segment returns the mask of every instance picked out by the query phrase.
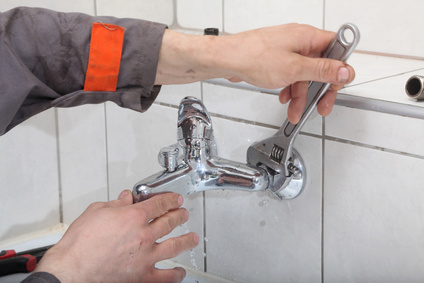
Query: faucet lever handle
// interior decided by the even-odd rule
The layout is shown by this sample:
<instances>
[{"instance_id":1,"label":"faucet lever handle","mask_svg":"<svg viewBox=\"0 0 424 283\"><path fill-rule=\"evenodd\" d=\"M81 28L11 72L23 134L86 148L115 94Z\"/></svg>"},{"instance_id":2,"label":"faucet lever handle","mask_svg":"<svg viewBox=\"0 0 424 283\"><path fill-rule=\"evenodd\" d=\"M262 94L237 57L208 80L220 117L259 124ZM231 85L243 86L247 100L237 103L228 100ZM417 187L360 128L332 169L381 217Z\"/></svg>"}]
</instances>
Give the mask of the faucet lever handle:
<instances>
[{"instance_id":1,"label":"faucet lever handle","mask_svg":"<svg viewBox=\"0 0 424 283\"><path fill-rule=\"evenodd\" d=\"M178 114L178 120L177 124L178 130L178 140L184 140L186 144L190 144L194 141L203 140L213 140L213 133L212 122L206 108L202 102L198 99L194 97L185 97L181 102L179 107Z\"/></svg>"}]
</instances>

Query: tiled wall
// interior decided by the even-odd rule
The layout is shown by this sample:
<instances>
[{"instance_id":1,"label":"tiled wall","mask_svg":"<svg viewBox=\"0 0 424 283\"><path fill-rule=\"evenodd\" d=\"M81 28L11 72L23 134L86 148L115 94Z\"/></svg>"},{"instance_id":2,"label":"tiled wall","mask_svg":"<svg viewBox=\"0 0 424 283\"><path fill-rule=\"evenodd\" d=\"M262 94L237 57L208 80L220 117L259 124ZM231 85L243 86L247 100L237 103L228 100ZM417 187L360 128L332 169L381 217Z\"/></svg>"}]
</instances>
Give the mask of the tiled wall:
<instances>
[{"instance_id":1,"label":"tiled wall","mask_svg":"<svg viewBox=\"0 0 424 283\"><path fill-rule=\"evenodd\" d=\"M424 177L423 120L351 108L336 106L332 114L324 119L315 114L303 129L295 144L306 163L308 175L306 190L299 198L289 201L277 201L266 194L219 191L187 197L184 203L191 215L190 222L174 231L173 235L195 230L204 240L193 252L178 257L179 262L239 282L419 282L424 280ZM247 147L256 140L272 135L286 117L286 106L280 105L276 95L219 86L207 83L164 87L156 102L145 115L122 109L113 104L89 105L71 109L53 109L32 118L0 139L0 206L0 239L51 226L60 221L70 223L92 202L116 198L121 190L132 187L137 181L160 170L156 157L160 148L176 142L176 107L182 97L189 95L201 97L212 116L220 157L244 162ZM19 5L40 6L62 11L77 11L91 14L137 17L166 23L172 28L194 31L213 26L230 33L258 27L290 22L300 22L335 31L341 23L351 21L359 26L362 38L358 50L424 58L424 40L419 37L424 21L420 11L424 10L424 3L412 0L399 1L325 0L276 1L230 0L199 1L193 0L128 1L100 0L92 1L2 0L0 4L0 12ZM366 66L370 61L360 56L351 59L359 64L356 90L366 97L363 86L370 81L390 76L399 69L405 72L423 67L400 62L374 73Z\"/></svg>"}]
</instances>

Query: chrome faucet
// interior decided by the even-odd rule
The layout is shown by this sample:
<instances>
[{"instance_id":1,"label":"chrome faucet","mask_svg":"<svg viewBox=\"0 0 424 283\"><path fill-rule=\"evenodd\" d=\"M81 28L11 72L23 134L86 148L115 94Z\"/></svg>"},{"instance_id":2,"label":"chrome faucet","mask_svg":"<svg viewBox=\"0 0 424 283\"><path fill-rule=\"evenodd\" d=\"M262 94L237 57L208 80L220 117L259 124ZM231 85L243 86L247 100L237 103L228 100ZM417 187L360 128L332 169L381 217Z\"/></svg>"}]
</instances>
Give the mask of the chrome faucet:
<instances>
[{"instance_id":1,"label":"chrome faucet","mask_svg":"<svg viewBox=\"0 0 424 283\"><path fill-rule=\"evenodd\" d=\"M156 194L167 192L175 192L185 195L197 192L220 189L225 190L260 191L268 189L273 195L280 199L293 199L301 193L306 183L306 175L304 163L300 155L292 146L300 130L315 108L319 100L325 93L331 84L316 82L311 82L308 90L306 106L298 124L291 124L287 119L278 132L273 136L250 145L247 152L247 164L236 162L218 157L211 119L205 107L201 101L193 97L186 97L181 101L178 112L177 132L178 138L177 143L161 149L158 158L164 170L137 183L134 187L133 192L135 202L140 202ZM359 42L359 32L355 25L345 24L339 30L335 38L326 51L323 56L329 58L345 61ZM348 29L354 34L351 42L347 41L343 33Z\"/></svg>"},{"instance_id":2,"label":"chrome faucet","mask_svg":"<svg viewBox=\"0 0 424 283\"><path fill-rule=\"evenodd\" d=\"M164 170L141 181L136 184L133 191L136 203L148 198L155 194L172 191L184 195L208 190L223 189L253 191L265 190L268 186L268 174L264 169L217 157L211 119L205 107L201 101L193 97L186 97L181 102L179 107L177 129L178 143L161 149L158 158Z\"/></svg>"}]
</instances>

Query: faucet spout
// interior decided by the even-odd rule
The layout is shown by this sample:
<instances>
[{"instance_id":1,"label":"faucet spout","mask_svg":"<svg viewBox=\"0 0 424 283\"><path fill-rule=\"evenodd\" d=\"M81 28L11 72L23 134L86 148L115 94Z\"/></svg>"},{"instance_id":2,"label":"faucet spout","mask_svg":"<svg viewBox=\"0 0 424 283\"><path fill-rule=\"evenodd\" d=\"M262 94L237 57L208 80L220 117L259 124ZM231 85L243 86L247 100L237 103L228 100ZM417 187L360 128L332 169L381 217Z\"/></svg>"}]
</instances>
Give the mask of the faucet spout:
<instances>
[{"instance_id":1,"label":"faucet spout","mask_svg":"<svg viewBox=\"0 0 424 283\"><path fill-rule=\"evenodd\" d=\"M167 192L175 192L183 195L187 195L198 192L221 189L222 190L260 191L268 188L268 174L264 169L251 166L217 157L213 157L205 162L197 162L195 160L179 167L175 172L164 171L151 176L137 183L134 187L133 191L135 202L139 202L149 198L157 194Z\"/></svg>"}]
</instances>

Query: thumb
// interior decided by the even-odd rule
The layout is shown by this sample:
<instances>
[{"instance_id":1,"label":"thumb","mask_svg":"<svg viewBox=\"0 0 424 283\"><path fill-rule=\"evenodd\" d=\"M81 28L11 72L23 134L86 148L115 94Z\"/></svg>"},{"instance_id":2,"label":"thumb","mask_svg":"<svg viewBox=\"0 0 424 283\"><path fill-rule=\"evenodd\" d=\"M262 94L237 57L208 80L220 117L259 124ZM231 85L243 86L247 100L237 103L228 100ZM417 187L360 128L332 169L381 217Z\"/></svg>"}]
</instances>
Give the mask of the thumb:
<instances>
[{"instance_id":1,"label":"thumb","mask_svg":"<svg viewBox=\"0 0 424 283\"><path fill-rule=\"evenodd\" d=\"M131 191L127 189L123 191L119 194L117 202L122 203L124 205L128 205L133 204L133 195Z\"/></svg>"},{"instance_id":2,"label":"thumb","mask_svg":"<svg viewBox=\"0 0 424 283\"><path fill-rule=\"evenodd\" d=\"M302 72L300 76L304 77L300 80L309 81L315 81L334 84L347 84L353 81L355 76L355 72L353 68L349 65L341 61L325 58L311 58L303 57L303 60L301 60Z\"/></svg>"}]
</instances>

